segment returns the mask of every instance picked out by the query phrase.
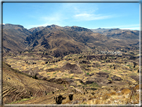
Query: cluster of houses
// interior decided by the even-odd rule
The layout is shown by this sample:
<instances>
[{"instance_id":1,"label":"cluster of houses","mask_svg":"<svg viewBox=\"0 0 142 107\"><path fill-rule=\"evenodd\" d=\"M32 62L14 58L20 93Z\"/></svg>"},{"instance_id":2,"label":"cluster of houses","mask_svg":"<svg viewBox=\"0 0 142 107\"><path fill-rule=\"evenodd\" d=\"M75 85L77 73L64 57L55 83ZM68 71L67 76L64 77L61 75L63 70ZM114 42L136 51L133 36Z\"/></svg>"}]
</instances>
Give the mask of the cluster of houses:
<instances>
[{"instance_id":1,"label":"cluster of houses","mask_svg":"<svg viewBox=\"0 0 142 107\"><path fill-rule=\"evenodd\" d=\"M119 51L99 51L99 54L104 54L117 55L121 55L123 54Z\"/></svg>"}]
</instances>

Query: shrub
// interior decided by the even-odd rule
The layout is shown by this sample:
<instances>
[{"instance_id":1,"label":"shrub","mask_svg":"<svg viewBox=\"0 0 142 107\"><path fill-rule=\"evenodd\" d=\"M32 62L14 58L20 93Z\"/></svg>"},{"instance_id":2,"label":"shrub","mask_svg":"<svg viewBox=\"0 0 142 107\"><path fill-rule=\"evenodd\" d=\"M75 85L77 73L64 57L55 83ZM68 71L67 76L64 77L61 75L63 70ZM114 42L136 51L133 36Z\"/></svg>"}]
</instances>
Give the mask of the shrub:
<instances>
[{"instance_id":1,"label":"shrub","mask_svg":"<svg viewBox=\"0 0 142 107\"><path fill-rule=\"evenodd\" d=\"M85 73L88 75L89 75L89 73Z\"/></svg>"}]
</instances>

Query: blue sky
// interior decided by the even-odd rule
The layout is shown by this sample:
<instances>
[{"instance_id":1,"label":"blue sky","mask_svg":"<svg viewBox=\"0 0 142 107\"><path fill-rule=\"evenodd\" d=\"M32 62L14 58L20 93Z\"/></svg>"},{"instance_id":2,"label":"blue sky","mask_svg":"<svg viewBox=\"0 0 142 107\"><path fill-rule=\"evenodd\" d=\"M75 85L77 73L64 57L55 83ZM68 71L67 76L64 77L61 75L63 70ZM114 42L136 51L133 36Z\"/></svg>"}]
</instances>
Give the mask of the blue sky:
<instances>
[{"instance_id":1,"label":"blue sky","mask_svg":"<svg viewBox=\"0 0 142 107\"><path fill-rule=\"evenodd\" d=\"M24 25L23 26L28 29L33 27L44 26L55 24L61 26L79 26L92 29L101 28L113 28L130 29L139 30L140 19L139 10L140 4L138 3L3 3L3 23L5 24L9 23L14 24Z\"/></svg>"}]
</instances>

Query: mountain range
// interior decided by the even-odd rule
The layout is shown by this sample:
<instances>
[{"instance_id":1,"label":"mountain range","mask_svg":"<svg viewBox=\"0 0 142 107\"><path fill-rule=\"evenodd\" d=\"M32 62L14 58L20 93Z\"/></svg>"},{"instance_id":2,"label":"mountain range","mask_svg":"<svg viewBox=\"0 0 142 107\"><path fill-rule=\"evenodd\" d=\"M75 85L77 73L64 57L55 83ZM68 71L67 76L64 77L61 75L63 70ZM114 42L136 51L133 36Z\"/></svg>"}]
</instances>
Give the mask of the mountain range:
<instances>
[{"instance_id":1,"label":"mountain range","mask_svg":"<svg viewBox=\"0 0 142 107\"><path fill-rule=\"evenodd\" d=\"M137 30L123 30L118 28L110 29L98 28L100 29L90 29L94 32L95 32L105 35L105 36L119 39L139 39L139 31Z\"/></svg>"},{"instance_id":2,"label":"mountain range","mask_svg":"<svg viewBox=\"0 0 142 107\"><path fill-rule=\"evenodd\" d=\"M20 25L9 24L5 24L2 31L3 37L3 53L11 52L34 51L46 51L47 53L52 55L56 57L63 56L64 56L71 53L78 53L88 51L109 50L131 50L138 49L139 47L139 31L135 30L122 30L117 28L115 29L100 29L102 28L96 29L88 29L83 27L73 26L72 27L68 26L63 27L56 25L52 25L44 27L36 27L29 29L27 29Z\"/></svg>"}]
</instances>

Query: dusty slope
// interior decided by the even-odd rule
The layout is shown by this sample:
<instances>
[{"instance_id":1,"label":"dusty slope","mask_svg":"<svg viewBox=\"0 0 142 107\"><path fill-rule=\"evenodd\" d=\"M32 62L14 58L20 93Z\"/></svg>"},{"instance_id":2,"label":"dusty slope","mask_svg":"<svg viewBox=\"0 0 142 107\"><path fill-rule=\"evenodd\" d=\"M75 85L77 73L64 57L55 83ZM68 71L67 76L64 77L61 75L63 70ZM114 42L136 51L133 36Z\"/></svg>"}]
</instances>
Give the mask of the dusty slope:
<instances>
[{"instance_id":1,"label":"dusty slope","mask_svg":"<svg viewBox=\"0 0 142 107\"><path fill-rule=\"evenodd\" d=\"M33 97L38 97L48 95L46 94L53 92L51 91L56 91L64 88L62 87L64 86L56 84L52 83L42 80L32 79L34 78L25 75L21 73L18 72L20 71L15 70L10 67L10 65L8 65L5 63L3 63L3 103L5 104L9 103L13 103L17 101L20 101L35 98Z\"/></svg>"}]
</instances>

